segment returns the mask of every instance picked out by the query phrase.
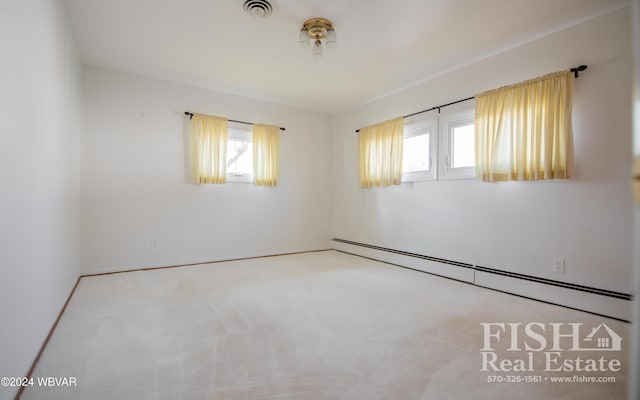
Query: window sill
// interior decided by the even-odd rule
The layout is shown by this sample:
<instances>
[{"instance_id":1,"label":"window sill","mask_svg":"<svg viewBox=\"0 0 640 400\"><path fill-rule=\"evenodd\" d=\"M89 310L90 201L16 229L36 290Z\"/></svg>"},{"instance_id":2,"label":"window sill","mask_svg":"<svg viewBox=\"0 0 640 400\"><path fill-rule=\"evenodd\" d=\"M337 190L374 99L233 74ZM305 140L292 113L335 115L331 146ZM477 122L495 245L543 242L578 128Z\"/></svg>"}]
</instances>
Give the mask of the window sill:
<instances>
[{"instance_id":1,"label":"window sill","mask_svg":"<svg viewBox=\"0 0 640 400\"><path fill-rule=\"evenodd\" d=\"M249 175L227 175L227 183L253 183L253 176Z\"/></svg>"}]
</instances>

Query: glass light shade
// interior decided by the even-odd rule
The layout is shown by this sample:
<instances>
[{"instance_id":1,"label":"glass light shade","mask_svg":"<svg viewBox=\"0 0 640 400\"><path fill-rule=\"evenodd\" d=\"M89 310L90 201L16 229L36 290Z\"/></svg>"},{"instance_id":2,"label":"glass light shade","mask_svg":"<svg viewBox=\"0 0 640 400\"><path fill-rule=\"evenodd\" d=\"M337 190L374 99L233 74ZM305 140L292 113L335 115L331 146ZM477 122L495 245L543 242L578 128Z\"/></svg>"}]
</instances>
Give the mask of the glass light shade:
<instances>
[{"instance_id":1,"label":"glass light shade","mask_svg":"<svg viewBox=\"0 0 640 400\"><path fill-rule=\"evenodd\" d=\"M326 44L327 48L335 48L337 45L337 37L335 31L336 30L328 30L326 36Z\"/></svg>"},{"instance_id":2,"label":"glass light shade","mask_svg":"<svg viewBox=\"0 0 640 400\"><path fill-rule=\"evenodd\" d=\"M321 40L316 40L315 44L314 45L312 53L313 57L317 59L322 58L323 54L323 47L321 42L319 41Z\"/></svg>"},{"instance_id":3,"label":"glass light shade","mask_svg":"<svg viewBox=\"0 0 640 400\"><path fill-rule=\"evenodd\" d=\"M303 28L300 32L299 37L299 42L300 46L304 48L309 47L309 39L308 30L304 29Z\"/></svg>"}]
</instances>

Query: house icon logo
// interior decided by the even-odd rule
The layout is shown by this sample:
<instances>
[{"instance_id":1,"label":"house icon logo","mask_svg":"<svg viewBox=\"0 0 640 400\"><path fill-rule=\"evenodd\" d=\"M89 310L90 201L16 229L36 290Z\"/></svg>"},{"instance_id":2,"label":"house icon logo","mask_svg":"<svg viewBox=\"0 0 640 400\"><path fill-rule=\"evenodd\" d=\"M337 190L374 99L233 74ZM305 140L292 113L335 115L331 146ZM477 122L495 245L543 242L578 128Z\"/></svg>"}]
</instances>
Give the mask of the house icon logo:
<instances>
[{"instance_id":1,"label":"house icon logo","mask_svg":"<svg viewBox=\"0 0 640 400\"><path fill-rule=\"evenodd\" d=\"M604 323L602 323L596 327L594 327L589 335L583 339L583 346L579 346L581 351L621 351L621 346L622 338L614 331Z\"/></svg>"}]
</instances>

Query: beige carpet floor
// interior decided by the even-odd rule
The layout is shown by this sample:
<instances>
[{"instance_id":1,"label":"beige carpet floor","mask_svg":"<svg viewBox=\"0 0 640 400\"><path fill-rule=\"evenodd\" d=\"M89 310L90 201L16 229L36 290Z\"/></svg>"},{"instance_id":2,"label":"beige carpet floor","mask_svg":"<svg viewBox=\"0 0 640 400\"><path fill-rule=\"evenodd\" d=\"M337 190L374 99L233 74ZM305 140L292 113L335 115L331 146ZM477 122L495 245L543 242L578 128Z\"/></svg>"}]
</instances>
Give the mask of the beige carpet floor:
<instances>
[{"instance_id":1,"label":"beige carpet floor","mask_svg":"<svg viewBox=\"0 0 640 400\"><path fill-rule=\"evenodd\" d=\"M22 399L301 399L314 400L367 399L625 399L629 328L628 324L556 306L545 304L386 264L333 251L311 253L83 278L34 372L34 377L74 377L77 387L27 387ZM542 362L536 353L535 372L501 373L482 371L483 323L583 323L586 334L603 322L622 337L622 352L602 352L602 356L619 358L622 370L613 373L541 372ZM616 383L551 383L549 377L576 375L615 377ZM541 382L487 382L489 376L540 375ZM515 359L527 354L523 351L501 353L500 357ZM565 351L562 356L577 357ZM594 358L596 352L582 355Z\"/></svg>"}]
</instances>

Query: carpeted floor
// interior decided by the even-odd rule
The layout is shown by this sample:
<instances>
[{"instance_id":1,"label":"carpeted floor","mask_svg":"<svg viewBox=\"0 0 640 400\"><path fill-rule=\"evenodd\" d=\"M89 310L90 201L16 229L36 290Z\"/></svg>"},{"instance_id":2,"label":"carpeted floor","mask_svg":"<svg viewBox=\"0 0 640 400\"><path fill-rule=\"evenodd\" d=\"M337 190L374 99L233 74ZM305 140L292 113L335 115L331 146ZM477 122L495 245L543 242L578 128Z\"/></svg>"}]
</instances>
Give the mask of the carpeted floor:
<instances>
[{"instance_id":1,"label":"carpeted floor","mask_svg":"<svg viewBox=\"0 0 640 400\"><path fill-rule=\"evenodd\" d=\"M301 399L314 400L367 399L626 399L629 324L517 297L333 251L328 251L169 269L125 273L83 278L34 372L34 377L74 377L78 386L43 387L36 384L25 389L22 399ZM583 338L603 323L622 338L622 351L568 351L572 344L571 338L560 337L560 350L553 353L550 323L561 323L561 335L571 331L570 323L578 323ZM496 352L495 365L500 368L500 360L524 359L535 370L524 372L483 371L484 326L480 323L512 323L519 333L517 340L498 325L488 325L490 350ZM566 359L618 359L621 364L619 372L545 371L545 356L560 359L550 365L556 369ZM552 383L551 378L575 376L615 377L616 383ZM540 322L530 327L533 333L545 331L543 336L525 335L525 323ZM548 341L543 349L541 337Z\"/></svg>"}]
</instances>

